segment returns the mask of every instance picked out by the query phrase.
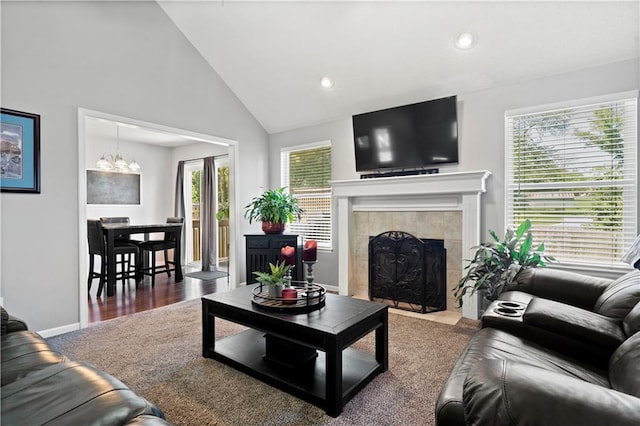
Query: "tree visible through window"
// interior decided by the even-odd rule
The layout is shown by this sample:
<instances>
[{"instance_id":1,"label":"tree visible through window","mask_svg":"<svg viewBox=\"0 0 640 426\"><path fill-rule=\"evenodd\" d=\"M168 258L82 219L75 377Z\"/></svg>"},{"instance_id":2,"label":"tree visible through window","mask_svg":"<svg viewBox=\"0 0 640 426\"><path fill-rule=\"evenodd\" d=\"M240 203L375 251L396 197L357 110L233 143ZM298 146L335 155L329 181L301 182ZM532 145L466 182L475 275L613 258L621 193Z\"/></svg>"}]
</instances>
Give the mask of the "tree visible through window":
<instances>
[{"instance_id":1,"label":"tree visible through window","mask_svg":"<svg viewBox=\"0 0 640 426\"><path fill-rule=\"evenodd\" d=\"M507 182L507 223L512 226L530 218L537 240L546 242L546 252L565 262L614 265L620 263L621 256L633 241L637 231L637 197L636 174L637 150L637 103L635 97L593 102L585 102L581 105L520 114L508 112L506 116Z\"/></svg>"},{"instance_id":2,"label":"tree visible through window","mask_svg":"<svg viewBox=\"0 0 640 426\"><path fill-rule=\"evenodd\" d=\"M314 239L318 241L318 246L327 249L331 249L331 188L329 182L331 178L331 145L327 142L303 147L282 150L281 154L282 186L287 187L289 192L297 197L299 204L304 210L301 220L289 224L289 230L300 235L305 239Z\"/></svg>"}]
</instances>

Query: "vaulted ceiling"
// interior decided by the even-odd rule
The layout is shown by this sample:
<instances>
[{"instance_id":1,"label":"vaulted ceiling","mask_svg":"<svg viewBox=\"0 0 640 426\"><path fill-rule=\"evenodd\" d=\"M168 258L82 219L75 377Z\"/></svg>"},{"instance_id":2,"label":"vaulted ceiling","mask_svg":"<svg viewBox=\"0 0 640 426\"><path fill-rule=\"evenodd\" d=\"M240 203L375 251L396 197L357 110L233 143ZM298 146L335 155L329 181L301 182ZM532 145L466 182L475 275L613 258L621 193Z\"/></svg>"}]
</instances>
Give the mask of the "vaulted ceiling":
<instances>
[{"instance_id":1,"label":"vaulted ceiling","mask_svg":"<svg viewBox=\"0 0 640 426\"><path fill-rule=\"evenodd\" d=\"M295 1L157 1L167 14L270 134L344 118L359 113L509 84L640 56L639 25L639 1L605 1L601 2L557 1L530 2L510 1L449 1L445 2L423 1L404 2L396 1ZM478 39L473 49L461 50L454 46L454 36L463 31L471 31ZM335 86L328 90L320 87L319 80L326 75L334 79Z\"/></svg>"}]
</instances>

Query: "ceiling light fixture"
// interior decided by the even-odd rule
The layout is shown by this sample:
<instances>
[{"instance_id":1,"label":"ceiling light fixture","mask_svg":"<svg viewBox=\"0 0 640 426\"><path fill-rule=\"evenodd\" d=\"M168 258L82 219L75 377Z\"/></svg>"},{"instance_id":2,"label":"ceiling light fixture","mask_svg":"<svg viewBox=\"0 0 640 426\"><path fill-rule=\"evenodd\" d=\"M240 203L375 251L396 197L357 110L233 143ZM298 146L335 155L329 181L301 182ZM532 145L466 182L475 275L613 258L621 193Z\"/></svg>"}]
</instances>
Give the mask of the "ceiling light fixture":
<instances>
[{"instance_id":1,"label":"ceiling light fixture","mask_svg":"<svg viewBox=\"0 0 640 426\"><path fill-rule=\"evenodd\" d=\"M469 49L474 46L477 40L473 33L465 31L458 34L455 39L455 45L460 49L464 50Z\"/></svg>"},{"instance_id":2,"label":"ceiling light fixture","mask_svg":"<svg viewBox=\"0 0 640 426\"><path fill-rule=\"evenodd\" d=\"M322 77L320 81L321 86L325 89L329 89L333 87L334 85L334 81L330 77L324 76L326 77Z\"/></svg>"},{"instance_id":3,"label":"ceiling light fixture","mask_svg":"<svg viewBox=\"0 0 640 426\"><path fill-rule=\"evenodd\" d=\"M119 150L119 129L120 125L116 123L117 137L116 155L107 154L103 154L101 158L96 162L96 167L101 170L109 171L113 170L121 172L136 172L141 169L140 165L134 159L131 163L127 163Z\"/></svg>"}]
</instances>

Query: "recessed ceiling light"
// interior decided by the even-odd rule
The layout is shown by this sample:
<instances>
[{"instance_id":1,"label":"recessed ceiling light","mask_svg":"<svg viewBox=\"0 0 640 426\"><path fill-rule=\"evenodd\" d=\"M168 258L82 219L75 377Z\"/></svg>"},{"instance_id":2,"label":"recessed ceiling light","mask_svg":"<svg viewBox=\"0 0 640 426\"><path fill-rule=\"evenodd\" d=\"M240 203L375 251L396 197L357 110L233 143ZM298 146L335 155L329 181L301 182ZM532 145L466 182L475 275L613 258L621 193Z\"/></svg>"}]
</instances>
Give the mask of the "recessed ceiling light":
<instances>
[{"instance_id":1,"label":"recessed ceiling light","mask_svg":"<svg viewBox=\"0 0 640 426\"><path fill-rule=\"evenodd\" d=\"M334 81L330 77L326 77L326 76L321 78L320 83L323 88L328 89L332 88L334 85Z\"/></svg>"},{"instance_id":2,"label":"recessed ceiling light","mask_svg":"<svg viewBox=\"0 0 640 426\"><path fill-rule=\"evenodd\" d=\"M458 48L464 50L469 49L474 46L477 40L473 33L465 31L458 34L455 39L455 43Z\"/></svg>"}]
</instances>

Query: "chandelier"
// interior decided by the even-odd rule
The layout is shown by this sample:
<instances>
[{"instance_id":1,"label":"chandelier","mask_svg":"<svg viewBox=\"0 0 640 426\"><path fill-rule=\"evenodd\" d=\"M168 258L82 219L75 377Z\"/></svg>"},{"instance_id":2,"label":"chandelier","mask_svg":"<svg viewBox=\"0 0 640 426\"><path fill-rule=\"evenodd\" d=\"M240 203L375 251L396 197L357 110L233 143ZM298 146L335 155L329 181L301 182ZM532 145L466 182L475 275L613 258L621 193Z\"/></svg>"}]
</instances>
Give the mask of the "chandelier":
<instances>
[{"instance_id":1,"label":"chandelier","mask_svg":"<svg viewBox=\"0 0 640 426\"><path fill-rule=\"evenodd\" d=\"M134 160L128 164L119 150L119 124L116 124L117 136L117 143L115 155L104 153L96 163L96 167L101 170L109 171L130 172L136 172L141 169L140 165Z\"/></svg>"}]
</instances>

